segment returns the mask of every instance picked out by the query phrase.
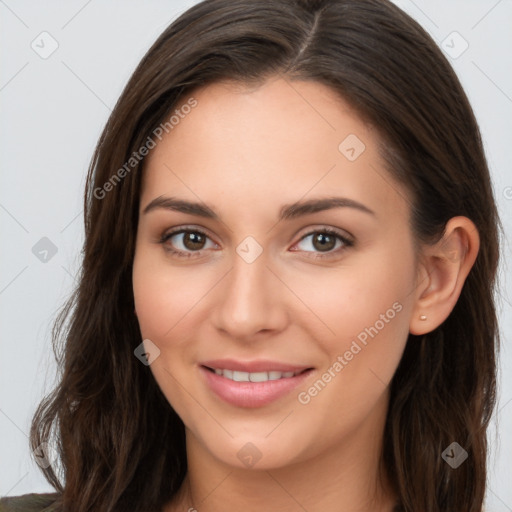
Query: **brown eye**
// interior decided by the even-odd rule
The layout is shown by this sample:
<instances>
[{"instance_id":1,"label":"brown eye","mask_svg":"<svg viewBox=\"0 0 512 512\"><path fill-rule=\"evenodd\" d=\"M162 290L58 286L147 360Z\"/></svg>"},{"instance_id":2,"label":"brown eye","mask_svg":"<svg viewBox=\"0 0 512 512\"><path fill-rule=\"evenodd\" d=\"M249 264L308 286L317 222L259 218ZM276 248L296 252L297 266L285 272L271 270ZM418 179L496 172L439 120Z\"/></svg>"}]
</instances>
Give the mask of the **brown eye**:
<instances>
[{"instance_id":1,"label":"brown eye","mask_svg":"<svg viewBox=\"0 0 512 512\"><path fill-rule=\"evenodd\" d=\"M300 251L313 253L313 257L329 257L331 254L334 255L345 249L354 245L354 242L335 230L331 229L323 229L321 230L313 231L304 236L296 245Z\"/></svg>"},{"instance_id":2,"label":"brown eye","mask_svg":"<svg viewBox=\"0 0 512 512\"><path fill-rule=\"evenodd\" d=\"M317 233L313 238L312 242L314 247L320 251L328 251L334 248L336 244L336 237L329 234L323 233Z\"/></svg>"},{"instance_id":3,"label":"brown eye","mask_svg":"<svg viewBox=\"0 0 512 512\"><path fill-rule=\"evenodd\" d=\"M201 233L195 232L185 232L183 238L183 244L187 249L192 250L198 250L202 249L205 243L206 239Z\"/></svg>"},{"instance_id":4,"label":"brown eye","mask_svg":"<svg viewBox=\"0 0 512 512\"><path fill-rule=\"evenodd\" d=\"M179 256L188 257L195 253L199 253L208 248L215 248L216 245L206 234L199 230L195 229L181 229L165 233L161 238L160 242L166 250ZM208 247L208 242L212 245Z\"/></svg>"}]
</instances>

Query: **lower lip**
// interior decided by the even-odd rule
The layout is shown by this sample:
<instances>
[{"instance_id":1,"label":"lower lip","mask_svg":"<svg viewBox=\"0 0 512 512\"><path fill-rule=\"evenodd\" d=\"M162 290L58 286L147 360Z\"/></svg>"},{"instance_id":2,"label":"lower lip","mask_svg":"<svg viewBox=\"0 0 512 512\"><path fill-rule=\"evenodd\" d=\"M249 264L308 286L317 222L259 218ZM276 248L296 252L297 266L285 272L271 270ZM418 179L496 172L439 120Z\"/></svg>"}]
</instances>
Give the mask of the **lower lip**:
<instances>
[{"instance_id":1,"label":"lower lip","mask_svg":"<svg viewBox=\"0 0 512 512\"><path fill-rule=\"evenodd\" d=\"M203 366L199 366L200 370L205 379L207 384L212 391L225 401L235 406L251 408L260 407L275 401L289 393L307 379L313 370L307 370L302 373L292 377L255 383L249 382L237 382L219 375L207 369Z\"/></svg>"}]
</instances>

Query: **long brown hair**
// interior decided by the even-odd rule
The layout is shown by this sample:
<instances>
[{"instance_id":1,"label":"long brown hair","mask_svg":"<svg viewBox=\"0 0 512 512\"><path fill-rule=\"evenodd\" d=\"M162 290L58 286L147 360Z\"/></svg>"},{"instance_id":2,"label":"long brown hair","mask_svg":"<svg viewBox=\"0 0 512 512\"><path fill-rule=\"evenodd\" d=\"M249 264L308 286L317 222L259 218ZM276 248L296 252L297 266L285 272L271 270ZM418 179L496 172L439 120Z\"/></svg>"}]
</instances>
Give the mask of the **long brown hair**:
<instances>
[{"instance_id":1,"label":"long brown hair","mask_svg":"<svg viewBox=\"0 0 512 512\"><path fill-rule=\"evenodd\" d=\"M382 459L404 512L481 512L486 482L487 427L495 404L497 327L493 294L498 256L498 219L487 165L475 116L454 71L430 36L412 19L387 0L210 0L194 5L169 26L149 50L133 74L112 113L98 143L89 170L85 196L85 238L82 269L76 293L63 310L54 328L54 342L61 369L60 384L40 405L31 424L31 448L36 449L43 441L52 444L59 454L60 464L43 469L46 477L59 493L59 510L79 512L157 511L178 492L187 470L184 425L164 397L150 371L132 353L141 341L134 305L131 277L143 160L126 164L192 89L225 79L255 85L276 74L291 80L313 80L331 87L379 132L383 142L381 150L390 174L411 190L414 234L419 241L430 242L440 239L447 221L458 214L471 218L480 233L481 248L454 310L442 325L423 337L409 336L403 357L392 381ZM454 440L468 452L468 460L455 470L442 459L441 454Z\"/></svg>"}]
</instances>

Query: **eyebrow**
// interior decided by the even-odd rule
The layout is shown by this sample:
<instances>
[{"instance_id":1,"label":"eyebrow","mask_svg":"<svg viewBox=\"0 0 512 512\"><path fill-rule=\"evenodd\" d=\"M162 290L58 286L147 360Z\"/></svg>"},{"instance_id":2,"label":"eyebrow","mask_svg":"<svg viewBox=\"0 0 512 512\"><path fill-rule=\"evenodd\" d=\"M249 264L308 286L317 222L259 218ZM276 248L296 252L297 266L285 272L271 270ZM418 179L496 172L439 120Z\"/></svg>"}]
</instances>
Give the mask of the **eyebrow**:
<instances>
[{"instance_id":1,"label":"eyebrow","mask_svg":"<svg viewBox=\"0 0 512 512\"><path fill-rule=\"evenodd\" d=\"M362 204L351 199L340 197L329 197L325 198L313 199L283 205L279 213L279 220L287 220L310 214L335 208L347 207L352 208L371 215L376 215L374 211ZM220 220L213 208L202 202L196 202L164 196L159 196L151 201L143 210L143 215L157 209L166 209L216 220Z\"/></svg>"}]
</instances>

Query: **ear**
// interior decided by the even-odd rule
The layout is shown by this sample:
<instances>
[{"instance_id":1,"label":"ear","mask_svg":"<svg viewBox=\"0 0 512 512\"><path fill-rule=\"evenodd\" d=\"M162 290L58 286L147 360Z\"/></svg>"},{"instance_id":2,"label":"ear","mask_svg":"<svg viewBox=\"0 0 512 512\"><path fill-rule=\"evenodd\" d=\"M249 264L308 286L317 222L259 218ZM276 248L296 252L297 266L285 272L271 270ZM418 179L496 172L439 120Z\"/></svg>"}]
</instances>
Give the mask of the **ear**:
<instances>
[{"instance_id":1,"label":"ear","mask_svg":"<svg viewBox=\"0 0 512 512\"><path fill-rule=\"evenodd\" d=\"M471 220L466 217L459 216L451 218L446 225L442 238L436 244L423 246L419 264L418 275L415 292L415 300L409 329L411 334L421 335L432 331L444 322L453 309L459 297L465 281L476 259L479 250L480 240L477 228Z\"/></svg>"}]
</instances>

